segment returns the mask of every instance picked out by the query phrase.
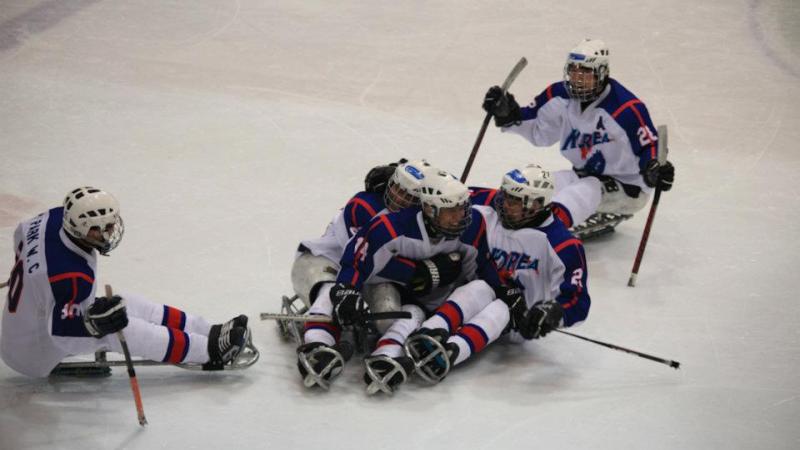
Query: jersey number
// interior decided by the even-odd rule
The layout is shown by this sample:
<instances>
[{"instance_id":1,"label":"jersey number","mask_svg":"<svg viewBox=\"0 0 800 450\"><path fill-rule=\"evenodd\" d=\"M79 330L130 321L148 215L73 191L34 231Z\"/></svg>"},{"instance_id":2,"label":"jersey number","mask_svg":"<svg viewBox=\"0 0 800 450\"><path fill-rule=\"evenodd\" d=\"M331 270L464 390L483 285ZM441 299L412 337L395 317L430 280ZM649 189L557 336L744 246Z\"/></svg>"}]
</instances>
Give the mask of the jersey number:
<instances>
[{"instance_id":1,"label":"jersey number","mask_svg":"<svg viewBox=\"0 0 800 450\"><path fill-rule=\"evenodd\" d=\"M18 252L15 258L15 263L12 269L8 282L8 308L10 313L15 313L22 295L23 283L23 270L22 261ZM22 248L22 242L20 242L19 247L20 252Z\"/></svg>"},{"instance_id":2,"label":"jersey number","mask_svg":"<svg viewBox=\"0 0 800 450\"><path fill-rule=\"evenodd\" d=\"M356 242L355 249L355 260L361 262L365 261L367 252L368 244L363 237L359 237Z\"/></svg>"},{"instance_id":3,"label":"jersey number","mask_svg":"<svg viewBox=\"0 0 800 450\"><path fill-rule=\"evenodd\" d=\"M571 284L580 287L582 287L582 280L583 272L581 268L577 268L573 273L573 275L571 279Z\"/></svg>"},{"instance_id":4,"label":"jersey number","mask_svg":"<svg viewBox=\"0 0 800 450\"><path fill-rule=\"evenodd\" d=\"M653 143L658 140L658 139L647 126L642 126L637 130L640 146L643 147L654 144Z\"/></svg>"}]
</instances>

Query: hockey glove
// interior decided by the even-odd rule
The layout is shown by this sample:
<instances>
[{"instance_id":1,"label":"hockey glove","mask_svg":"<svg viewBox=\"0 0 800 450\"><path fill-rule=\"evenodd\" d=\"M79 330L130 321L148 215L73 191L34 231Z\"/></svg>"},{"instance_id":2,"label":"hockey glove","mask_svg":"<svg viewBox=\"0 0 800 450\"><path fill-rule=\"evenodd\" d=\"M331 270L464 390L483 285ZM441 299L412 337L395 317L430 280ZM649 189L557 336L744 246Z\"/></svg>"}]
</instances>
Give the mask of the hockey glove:
<instances>
[{"instance_id":1,"label":"hockey glove","mask_svg":"<svg viewBox=\"0 0 800 450\"><path fill-rule=\"evenodd\" d=\"M563 307L556 300L548 300L534 305L529 311L519 329L520 334L526 339L537 339L544 336L559 326L564 314Z\"/></svg>"},{"instance_id":2,"label":"hockey glove","mask_svg":"<svg viewBox=\"0 0 800 450\"><path fill-rule=\"evenodd\" d=\"M349 326L357 322L360 315L368 312L368 307L364 302L361 293L352 285L342 283L338 283L330 289L330 298L334 308L334 318L343 326Z\"/></svg>"},{"instance_id":3,"label":"hockey glove","mask_svg":"<svg viewBox=\"0 0 800 450\"><path fill-rule=\"evenodd\" d=\"M520 287L513 285L511 286L502 286L495 289L495 293L498 299L502 300L509 308L510 317L509 328L510 330L519 331L520 327L525 321L525 317L527 309L523 291Z\"/></svg>"},{"instance_id":4,"label":"hockey glove","mask_svg":"<svg viewBox=\"0 0 800 450\"><path fill-rule=\"evenodd\" d=\"M416 262L416 268L410 282L413 292L417 295L426 295L439 286L444 286L455 282L461 273L462 269L462 260L461 255L457 252L446 253L438 254L430 258Z\"/></svg>"},{"instance_id":5,"label":"hockey glove","mask_svg":"<svg viewBox=\"0 0 800 450\"><path fill-rule=\"evenodd\" d=\"M643 171L641 172L645 183L651 187L658 187L663 191L669 191L671 188L674 180L675 168L671 162L667 161L662 165L656 160L650 160Z\"/></svg>"},{"instance_id":6,"label":"hockey glove","mask_svg":"<svg viewBox=\"0 0 800 450\"><path fill-rule=\"evenodd\" d=\"M95 299L84 317L84 323L85 327L90 334L97 338L101 338L105 335L115 333L125 328L129 324L124 301L121 297L116 295L111 297L100 297Z\"/></svg>"},{"instance_id":7,"label":"hockey glove","mask_svg":"<svg viewBox=\"0 0 800 450\"><path fill-rule=\"evenodd\" d=\"M486 93L482 106L485 111L494 116L496 126L503 127L513 125L518 125L521 121L521 113L520 108L513 95L507 92L504 93L499 86L493 86Z\"/></svg>"}]
</instances>

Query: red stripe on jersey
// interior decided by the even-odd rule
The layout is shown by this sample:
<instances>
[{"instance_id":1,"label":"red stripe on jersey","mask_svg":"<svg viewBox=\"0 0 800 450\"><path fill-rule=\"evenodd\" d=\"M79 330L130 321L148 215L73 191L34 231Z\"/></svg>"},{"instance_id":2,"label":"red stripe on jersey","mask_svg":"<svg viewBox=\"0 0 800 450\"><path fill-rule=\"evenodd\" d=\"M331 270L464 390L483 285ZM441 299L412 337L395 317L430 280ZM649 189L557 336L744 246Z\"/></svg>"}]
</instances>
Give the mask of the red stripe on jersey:
<instances>
[{"instance_id":1,"label":"red stripe on jersey","mask_svg":"<svg viewBox=\"0 0 800 450\"><path fill-rule=\"evenodd\" d=\"M548 86L546 90L547 99L548 101L552 99L552 90L553 86L552 84Z\"/></svg>"},{"instance_id":2,"label":"red stripe on jersey","mask_svg":"<svg viewBox=\"0 0 800 450\"><path fill-rule=\"evenodd\" d=\"M642 103L639 99L634 99L627 102L618 108L611 116L616 119L626 108L631 108L635 115L641 127L645 127L646 129L646 124L643 118L637 108L633 108L634 105ZM650 146L651 148L651 158L656 158L657 150L656 146L655 141L651 140Z\"/></svg>"},{"instance_id":3,"label":"red stripe on jersey","mask_svg":"<svg viewBox=\"0 0 800 450\"><path fill-rule=\"evenodd\" d=\"M564 224L566 228L570 228L572 225L572 221L568 213L562 208L558 206L553 206L552 211L560 221Z\"/></svg>"},{"instance_id":4,"label":"red stripe on jersey","mask_svg":"<svg viewBox=\"0 0 800 450\"><path fill-rule=\"evenodd\" d=\"M498 190L493 190L487 197L487 199L485 205L487 206L491 206L494 199L497 194Z\"/></svg>"},{"instance_id":5,"label":"red stripe on jersey","mask_svg":"<svg viewBox=\"0 0 800 450\"><path fill-rule=\"evenodd\" d=\"M391 223L385 215L381 216L380 221L382 223L386 226L387 230L393 239L397 238L397 234Z\"/></svg>"},{"instance_id":6,"label":"red stripe on jersey","mask_svg":"<svg viewBox=\"0 0 800 450\"><path fill-rule=\"evenodd\" d=\"M565 241L557 245L553 250L557 253L561 251L561 250L570 245L578 245L582 244L580 240L576 238L572 238Z\"/></svg>"},{"instance_id":7,"label":"red stripe on jersey","mask_svg":"<svg viewBox=\"0 0 800 450\"><path fill-rule=\"evenodd\" d=\"M478 234L472 244L473 247L477 248L479 240L485 232L485 229L486 225L482 215L480 217L481 220L480 227ZM467 214L471 214L471 210L467 212L469 213Z\"/></svg>"},{"instance_id":8,"label":"red stripe on jersey","mask_svg":"<svg viewBox=\"0 0 800 450\"><path fill-rule=\"evenodd\" d=\"M458 335L465 339L470 344L471 350L475 353L480 352L489 343L483 332L476 326L472 324L467 324L459 330Z\"/></svg>"},{"instance_id":9,"label":"red stripe on jersey","mask_svg":"<svg viewBox=\"0 0 800 450\"><path fill-rule=\"evenodd\" d=\"M72 296L67 305L67 314L68 318L72 318L74 316L72 312L73 311L72 307L77 298L78 292L78 287L77 283L78 279L82 279L93 285L94 280L89 276L81 272L68 272L49 277L48 280L51 283L71 279L72 281Z\"/></svg>"},{"instance_id":10,"label":"red stripe on jersey","mask_svg":"<svg viewBox=\"0 0 800 450\"><path fill-rule=\"evenodd\" d=\"M404 258L398 256L394 259L401 263L405 264L413 268L416 268L416 264L414 261Z\"/></svg>"},{"instance_id":11,"label":"red stripe on jersey","mask_svg":"<svg viewBox=\"0 0 800 450\"><path fill-rule=\"evenodd\" d=\"M64 280L65 279L71 279L69 278L75 279L79 278L84 280L90 283L94 283L94 281L91 277L84 273L80 272L68 272L49 277L48 279L51 283Z\"/></svg>"},{"instance_id":12,"label":"red stripe on jersey","mask_svg":"<svg viewBox=\"0 0 800 450\"><path fill-rule=\"evenodd\" d=\"M365 201L359 198L353 198L347 203L355 203L356 205L351 211L352 223L356 224L356 210L357 206L363 207L370 215L370 217L374 217L376 213L374 209Z\"/></svg>"},{"instance_id":13,"label":"red stripe on jersey","mask_svg":"<svg viewBox=\"0 0 800 450\"><path fill-rule=\"evenodd\" d=\"M168 330L172 337L173 341L172 349L167 359L167 362L175 364L181 362L185 353L186 353L188 342L187 335L182 331L170 328Z\"/></svg>"}]
</instances>

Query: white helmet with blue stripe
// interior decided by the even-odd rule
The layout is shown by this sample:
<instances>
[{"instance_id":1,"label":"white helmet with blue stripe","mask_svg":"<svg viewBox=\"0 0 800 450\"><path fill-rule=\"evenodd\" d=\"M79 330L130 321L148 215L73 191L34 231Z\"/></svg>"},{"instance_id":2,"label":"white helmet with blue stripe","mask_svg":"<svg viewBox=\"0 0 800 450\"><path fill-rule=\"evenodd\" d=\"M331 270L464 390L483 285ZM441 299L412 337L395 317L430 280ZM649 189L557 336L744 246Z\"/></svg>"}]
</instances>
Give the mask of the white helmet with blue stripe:
<instances>
[{"instance_id":1,"label":"white helmet with blue stripe","mask_svg":"<svg viewBox=\"0 0 800 450\"><path fill-rule=\"evenodd\" d=\"M401 209L411 207L419 204L419 188L422 181L425 177L425 172L431 168L430 164L423 159L419 160L408 161L399 165L396 169L388 182L384 195L384 201L387 208L391 211L398 211Z\"/></svg>"},{"instance_id":2,"label":"white helmet with blue stripe","mask_svg":"<svg viewBox=\"0 0 800 450\"><path fill-rule=\"evenodd\" d=\"M571 98L584 102L596 100L608 83L609 77L609 49L602 40L586 38L570 51L564 69L565 86Z\"/></svg>"},{"instance_id":3,"label":"white helmet with blue stripe","mask_svg":"<svg viewBox=\"0 0 800 450\"><path fill-rule=\"evenodd\" d=\"M523 168L511 170L504 175L501 182L500 195L496 196L494 205L505 227L514 229L532 223L536 227L549 213L548 207L554 194L555 184L550 173L537 164L529 164Z\"/></svg>"}]
</instances>

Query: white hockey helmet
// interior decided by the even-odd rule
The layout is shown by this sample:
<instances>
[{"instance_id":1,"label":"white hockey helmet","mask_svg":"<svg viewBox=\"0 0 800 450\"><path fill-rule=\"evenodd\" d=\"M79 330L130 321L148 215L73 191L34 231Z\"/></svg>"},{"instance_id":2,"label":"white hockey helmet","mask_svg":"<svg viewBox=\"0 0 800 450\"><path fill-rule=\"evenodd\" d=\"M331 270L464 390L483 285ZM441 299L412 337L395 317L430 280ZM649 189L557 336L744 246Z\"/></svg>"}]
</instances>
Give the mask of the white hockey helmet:
<instances>
[{"instance_id":1,"label":"white hockey helmet","mask_svg":"<svg viewBox=\"0 0 800 450\"><path fill-rule=\"evenodd\" d=\"M424 172L431 167L428 162L423 159L408 161L401 164L396 168L387 185L384 195L384 201L387 208L393 212L419 204L419 188L421 183L425 176Z\"/></svg>"},{"instance_id":2,"label":"white hockey helmet","mask_svg":"<svg viewBox=\"0 0 800 450\"><path fill-rule=\"evenodd\" d=\"M602 92L608 83L609 77L609 49L602 40L586 38L569 52L564 69L565 86L571 98L584 102L595 100ZM593 82L589 82L589 74L593 75Z\"/></svg>"},{"instance_id":3,"label":"white hockey helmet","mask_svg":"<svg viewBox=\"0 0 800 450\"><path fill-rule=\"evenodd\" d=\"M555 185L550 173L537 164L530 164L520 169L512 169L503 176L500 189L501 193L495 199L494 206L500 216L502 222L505 227L515 229L530 223L538 224L550 213L546 208L549 204L554 193ZM517 204L512 208L515 199Z\"/></svg>"},{"instance_id":4,"label":"white hockey helmet","mask_svg":"<svg viewBox=\"0 0 800 450\"><path fill-rule=\"evenodd\" d=\"M80 240L97 249L101 254L106 255L119 244L124 233L124 226L120 213L119 202L110 194L100 189L87 186L75 189L68 193L63 204L63 227L66 233L75 238Z\"/></svg>"},{"instance_id":5,"label":"white hockey helmet","mask_svg":"<svg viewBox=\"0 0 800 450\"><path fill-rule=\"evenodd\" d=\"M450 173L440 170L429 170L420 187L420 200L427 231L433 237L443 236L448 239L456 239L471 224L470 197L468 188Z\"/></svg>"}]
</instances>

